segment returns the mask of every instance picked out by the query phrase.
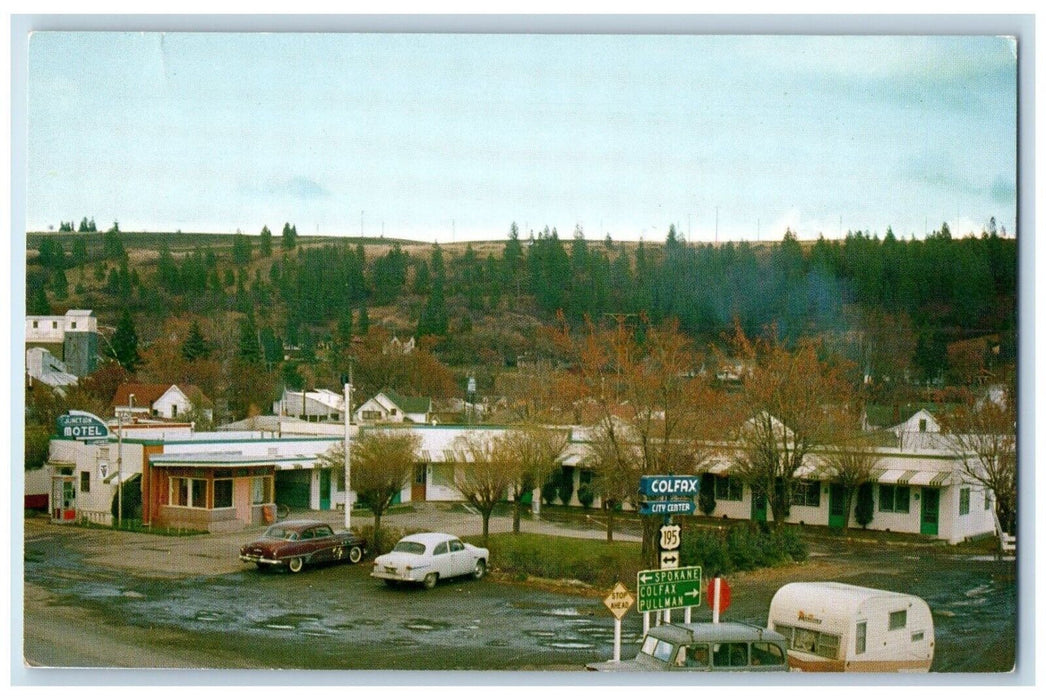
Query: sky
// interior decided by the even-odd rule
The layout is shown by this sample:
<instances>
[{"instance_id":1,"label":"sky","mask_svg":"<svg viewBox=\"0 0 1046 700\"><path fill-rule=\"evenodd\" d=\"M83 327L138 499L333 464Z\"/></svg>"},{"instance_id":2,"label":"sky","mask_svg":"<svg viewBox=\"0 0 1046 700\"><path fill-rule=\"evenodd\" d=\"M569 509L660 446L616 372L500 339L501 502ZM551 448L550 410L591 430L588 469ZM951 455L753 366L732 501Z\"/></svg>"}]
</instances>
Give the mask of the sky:
<instances>
[{"instance_id":1,"label":"sky","mask_svg":"<svg viewBox=\"0 0 1046 700\"><path fill-rule=\"evenodd\" d=\"M588 239L663 240L671 223L688 241L780 240L788 227L802 239L837 238L852 230L920 237L947 222L954 235L979 234L992 218L1011 236L1017 232L1017 43L1008 37L964 36L409 34L37 32L30 37L27 62L26 223L29 230L57 229L60 222L94 218L101 231L118 221L121 230L233 232L258 233L265 224L278 235L288 221L302 234L387 236L444 242L504 238L515 221L524 237L553 226L564 239L579 229Z\"/></svg>"}]
</instances>

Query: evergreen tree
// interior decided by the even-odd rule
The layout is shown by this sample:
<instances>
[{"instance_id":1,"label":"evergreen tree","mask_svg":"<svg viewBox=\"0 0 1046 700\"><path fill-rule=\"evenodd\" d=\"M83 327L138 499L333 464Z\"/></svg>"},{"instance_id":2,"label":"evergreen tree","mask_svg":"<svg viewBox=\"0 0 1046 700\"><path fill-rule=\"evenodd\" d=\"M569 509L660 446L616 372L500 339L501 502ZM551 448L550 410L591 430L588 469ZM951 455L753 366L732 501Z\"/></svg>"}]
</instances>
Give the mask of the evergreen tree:
<instances>
[{"instance_id":1,"label":"evergreen tree","mask_svg":"<svg viewBox=\"0 0 1046 700\"><path fill-rule=\"evenodd\" d=\"M139 342L134 322L129 310L124 308L116 327L111 344L114 359L129 372L133 372L140 362L138 347Z\"/></svg>"},{"instance_id":2,"label":"evergreen tree","mask_svg":"<svg viewBox=\"0 0 1046 700\"><path fill-rule=\"evenodd\" d=\"M68 281L64 269L59 268L54 271L52 278L52 287L56 300L62 301L68 298L69 288Z\"/></svg>"},{"instance_id":3,"label":"evergreen tree","mask_svg":"<svg viewBox=\"0 0 1046 700\"><path fill-rule=\"evenodd\" d=\"M238 357L244 362L250 364L261 364L263 357L253 314L250 310L240 322L240 335Z\"/></svg>"},{"instance_id":4,"label":"evergreen tree","mask_svg":"<svg viewBox=\"0 0 1046 700\"><path fill-rule=\"evenodd\" d=\"M361 305L358 316L358 335L366 335L370 327L370 323L366 305Z\"/></svg>"},{"instance_id":5,"label":"evergreen tree","mask_svg":"<svg viewBox=\"0 0 1046 700\"><path fill-rule=\"evenodd\" d=\"M198 320L194 319L191 324L188 335L181 349L181 353L184 359L189 362L193 362L199 359L205 359L209 358L211 350L210 345L204 336L200 327Z\"/></svg>"},{"instance_id":6,"label":"evergreen tree","mask_svg":"<svg viewBox=\"0 0 1046 700\"><path fill-rule=\"evenodd\" d=\"M284 225L282 233L281 246L284 251L291 251L295 249L297 245L297 236L296 227L292 227L289 222Z\"/></svg>"},{"instance_id":7,"label":"evergreen tree","mask_svg":"<svg viewBox=\"0 0 1046 700\"><path fill-rule=\"evenodd\" d=\"M233 238L232 255L233 264L240 266L249 265L252 251L252 245L250 239L241 233L237 232Z\"/></svg>"},{"instance_id":8,"label":"evergreen tree","mask_svg":"<svg viewBox=\"0 0 1046 700\"><path fill-rule=\"evenodd\" d=\"M50 315L52 311L47 298L46 292L42 284L34 284L30 293L27 311L28 315L34 315L43 316Z\"/></svg>"},{"instance_id":9,"label":"evergreen tree","mask_svg":"<svg viewBox=\"0 0 1046 700\"><path fill-rule=\"evenodd\" d=\"M266 258L272 255L272 234L266 224L260 232L260 243L259 248L261 257Z\"/></svg>"}]
</instances>

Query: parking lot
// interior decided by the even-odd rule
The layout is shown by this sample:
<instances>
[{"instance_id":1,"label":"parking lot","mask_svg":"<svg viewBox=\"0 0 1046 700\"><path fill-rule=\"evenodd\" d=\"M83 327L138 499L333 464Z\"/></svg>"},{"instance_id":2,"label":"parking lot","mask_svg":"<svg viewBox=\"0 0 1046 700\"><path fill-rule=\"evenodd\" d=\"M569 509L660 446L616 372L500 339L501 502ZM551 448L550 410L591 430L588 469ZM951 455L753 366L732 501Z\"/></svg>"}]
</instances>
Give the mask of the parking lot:
<instances>
[{"instance_id":1,"label":"parking lot","mask_svg":"<svg viewBox=\"0 0 1046 700\"><path fill-rule=\"evenodd\" d=\"M26 519L25 589L25 659L32 666L150 668L277 668L343 670L581 670L586 663L611 657L614 621L602 603L604 590L547 590L492 578L444 582L433 591L386 588L369 576L369 563L324 567L293 575L282 572L263 573L237 560L238 547L261 529L220 535L170 537L52 525L44 518ZM732 576L733 603L725 618L765 625L770 598L779 586L791 580L834 580L892 589L901 587L926 599L933 612L939 641L933 671L1008 671L1013 667L1016 647L1016 581L1012 562L1000 562L971 549L897 544L885 547L856 538L812 541L809 562ZM384 520L391 525L452 531L465 536L479 532L480 518L456 508L431 505ZM599 522L524 522L524 532L543 530L581 538L603 538ZM623 656L634 655L643 623L633 609L624 619ZM491 526L495 532L511 529L511 519L497 516ZM339 528L344 515L335 512L322 515ZM695 608L694 619L709 619L708 607Z\"/></svg>"}]
</instances>

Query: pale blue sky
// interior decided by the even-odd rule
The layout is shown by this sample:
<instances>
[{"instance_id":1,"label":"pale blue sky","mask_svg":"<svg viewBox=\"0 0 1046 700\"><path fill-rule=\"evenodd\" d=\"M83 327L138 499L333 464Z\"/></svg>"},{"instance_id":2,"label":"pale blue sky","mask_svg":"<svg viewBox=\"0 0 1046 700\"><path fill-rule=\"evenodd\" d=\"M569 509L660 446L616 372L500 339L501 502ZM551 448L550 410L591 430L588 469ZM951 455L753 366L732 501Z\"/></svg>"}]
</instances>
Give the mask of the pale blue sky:
<instances>
[{"instance_id":1,"label":"pale blue sky","mask_svg":"<svg viewBox=\"0 0 1046 700\"><path fill-rule=\"evenodd\" d=\"M1016 233L1017 92L1016 43L1006 38L966 36L746 36L334 34L41 32L30 37L28 62L27 227L34 231L91 216L102 229L118 219L122 230L258 231L266 224L277 233L288 220L304 233L379 235L442 241L504 237L514 220L524 233L554 225L567 238L579 223L589 238L663 240L670 222L697 240L781 239L787 225L808 240L856 229L919 236L947 221L954 233L980 232L992 215L1011 235Z\"/></svg>"}]
</instances>

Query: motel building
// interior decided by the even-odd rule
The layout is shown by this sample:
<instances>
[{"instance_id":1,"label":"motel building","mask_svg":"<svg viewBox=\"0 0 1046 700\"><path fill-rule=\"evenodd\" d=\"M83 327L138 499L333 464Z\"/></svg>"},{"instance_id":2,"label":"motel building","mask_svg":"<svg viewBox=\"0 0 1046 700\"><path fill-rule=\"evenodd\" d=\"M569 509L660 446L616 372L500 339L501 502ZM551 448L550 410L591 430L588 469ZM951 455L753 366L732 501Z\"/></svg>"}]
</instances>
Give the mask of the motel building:
<instances>
[{"instance_id":1,"label":"motel building","mask_svg":"<svg viewBox=\"0 0 1046 700\"><path fill-rule=\"evenodd\" d=\"M271 523L277 503L301 510L333 510L344 506L346 494L337 487L340 475L322 465L319 457L344 440L344 426L277 417L271 429L197 433L187 424L137 421L121 427L110 422L106 436L87 439L59 435L52 439L46 471L52 476L48 505L53 521L113 524L112 504L121 483L141 493L141 520L147 525L219 532ZM952 543L996 533L993 496L964 476L961 463L940 439L915 440L902 435L894 447L876 447L878 462L872 473L874 507L869 529L922 535ZM510 429L504 426L466 426L387 424L352 426L353 440L372 430L411 430L422 438L413 473L394 502L459 502L465 499L456 487L456 475L475 459L468 444L493 439ZM801 468L788 522L841 528L844 522L842 494L821 454L814 453ZM715 506L709 517L727 521L772 519L769 510L733 472L728 459L722 456L701 470L702 488L714 488ZM573 486L567 506L581 507L577 490L593 478L590 460L591 428L574 426L556 467ZM541 488L520 497L540 510ZM849 527L858 528L850 511ZM598 496L591 507L600 508Z\"/></svg>"}]
</instances>

